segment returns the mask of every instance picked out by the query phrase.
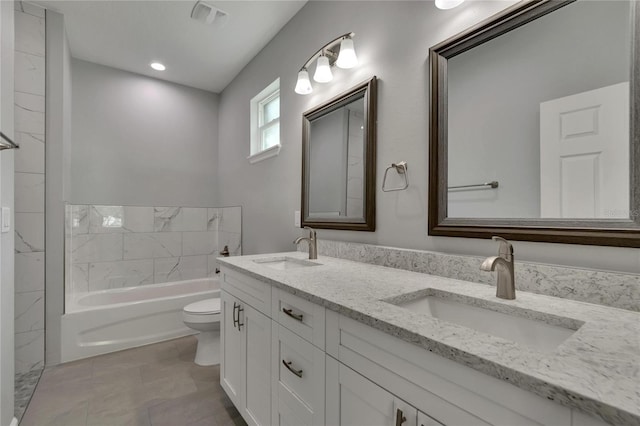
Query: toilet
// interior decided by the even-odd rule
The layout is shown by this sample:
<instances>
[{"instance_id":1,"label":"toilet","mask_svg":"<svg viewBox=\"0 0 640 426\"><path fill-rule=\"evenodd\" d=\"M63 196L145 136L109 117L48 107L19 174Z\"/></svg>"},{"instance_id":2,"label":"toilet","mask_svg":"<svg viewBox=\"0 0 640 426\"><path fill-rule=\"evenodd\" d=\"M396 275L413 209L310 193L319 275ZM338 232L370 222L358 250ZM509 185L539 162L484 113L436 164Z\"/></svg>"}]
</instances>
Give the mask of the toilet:
<instances>
[{"instance_id":1,"label":"toilet","mask_svg":"<svg viewBox=\"0 0 640 426\"><path fill-rule=\"evenodd\" d=\"M213 298L191 303L183 308L183 320L186 326L200 332L197 336L198 341L195 362L197 365L206 366L215 365L220 363L220 298Z\"/></svg>"}]
</instances>

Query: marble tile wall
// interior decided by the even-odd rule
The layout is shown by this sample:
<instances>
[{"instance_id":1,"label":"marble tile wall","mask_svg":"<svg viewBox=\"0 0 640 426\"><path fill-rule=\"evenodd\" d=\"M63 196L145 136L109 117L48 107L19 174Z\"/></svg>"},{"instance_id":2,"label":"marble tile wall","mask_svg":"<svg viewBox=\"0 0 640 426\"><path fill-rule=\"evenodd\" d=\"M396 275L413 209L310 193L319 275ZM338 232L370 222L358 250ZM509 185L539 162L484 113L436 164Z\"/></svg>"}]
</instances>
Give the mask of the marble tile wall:
<instances>
[{"instance_id":1,"label":"marble tile wall","mask_svg":"<svg viewBox=\"0 0 640 426\"><path fill-rule=\"evenodd\" d=\"M640 275L566 267L562 266L521 262L516 260L515 270L516 288L519 290L603 305L640 312ZM434 275L487 284L494 285L496 280L495 273L482 272L479 268L484 258L473 256L452 255L443 253L386 247L356 243L324 240L320 239L318 243L318 253L322 255ZM305 251L306 247L299 245L299 251Z\"/></svg>"},{"instance_id":2,"label":"marble tile wall","mask_svg":"<svg viewBox=\"0 0 640 426\"><path fill-rule=\"evenodd\" d=\"M44 368L44 264L45 258L44 243L45 140L45 9L17 1L15 5L15 138L20 147L15 153L15 331L15 348L16 374L22 374Z\"/></svg>"},{"instance_id":3,"label":"marble tile wall","mask_svg":"<svg viewBox=\"0 0 640 426\"><path fill-rule=\"evenodd\" d=\"M67 259L65 284L67 300L84 293L109 289L200 278L215 275L217 264L216 259L224 246L228 246L231 255L241 255L241 207L206 208L81 205L66 205L66 233Z\"/></svg>"}]
</instances>

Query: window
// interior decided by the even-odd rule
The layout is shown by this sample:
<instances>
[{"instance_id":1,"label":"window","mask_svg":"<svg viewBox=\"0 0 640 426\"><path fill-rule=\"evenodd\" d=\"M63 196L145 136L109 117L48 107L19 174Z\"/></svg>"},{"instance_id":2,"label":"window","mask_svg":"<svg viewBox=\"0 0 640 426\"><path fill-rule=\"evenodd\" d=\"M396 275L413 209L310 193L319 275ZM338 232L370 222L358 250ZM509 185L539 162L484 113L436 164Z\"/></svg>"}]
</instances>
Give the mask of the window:
<instances>
[{"instance_id":1,"label":"window","mask_svg":"<svg viewBox=\"0 0 640 426\"><path fill-rule=\"evenodd\" d=\"M280 100L279 77L250 101L251 113L251 141L249 161L253 163L260 161L278 154L281 147L280 140Z\"/></svg>"}]
</instances>

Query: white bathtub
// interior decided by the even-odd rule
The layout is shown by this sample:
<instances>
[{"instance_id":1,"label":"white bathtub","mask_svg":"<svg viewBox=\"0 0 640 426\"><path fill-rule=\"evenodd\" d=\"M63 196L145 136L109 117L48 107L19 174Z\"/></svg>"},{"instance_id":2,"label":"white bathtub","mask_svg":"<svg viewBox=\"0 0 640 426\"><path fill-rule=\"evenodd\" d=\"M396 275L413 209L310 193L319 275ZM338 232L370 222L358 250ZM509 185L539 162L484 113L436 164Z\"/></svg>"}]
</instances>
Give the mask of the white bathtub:
<instances>
[{"instance_id":1,"label":"white bathtub","mask_svg":"<svg viewBox=\"0 0 640 426\"><path fill-rule=\"evenodd\" d=\"M87 294L69 302L61 322L62 345L61 360L65 362L193 334L194 331L185 326L182 320L182 308L193 302L210 298L219 297L219 283L217 277L193 280L100 291Z\"/></svg>"}]
</instances>

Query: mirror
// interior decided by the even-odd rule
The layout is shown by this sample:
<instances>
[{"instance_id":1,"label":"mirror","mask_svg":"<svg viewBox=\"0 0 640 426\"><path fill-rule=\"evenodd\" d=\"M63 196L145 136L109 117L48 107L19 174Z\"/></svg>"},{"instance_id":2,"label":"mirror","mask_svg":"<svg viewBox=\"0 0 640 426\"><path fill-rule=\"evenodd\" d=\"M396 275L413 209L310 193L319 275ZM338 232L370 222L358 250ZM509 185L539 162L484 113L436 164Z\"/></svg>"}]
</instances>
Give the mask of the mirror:
<instances>
[{"instance_id":1,"label":"mirror","mask_svg":"<svg viewBox=\"0 0 640 426\"><path fill-rule=\"evenodd\" d=\"M640 247L640 171L634 166L640 158L635 128L638 121L634 87L638 77L637 33L638 11L634 1L603 2L584 0L521 2L430 49L431 85L429 214L429 235L489 238L493 235L519 240Z\"/></svg>"},{"instance_id":2,"label":"mirror","mask_svg":"<svg viewBox=\"0 0 640 426\"><path fill-rule=\"evenodd\" d=\"M303 140L302 225L317 228L371 231L375 231L375 150L376 128L376 78L374 78L303 114Z\"/></svg>"}]
</instances>

